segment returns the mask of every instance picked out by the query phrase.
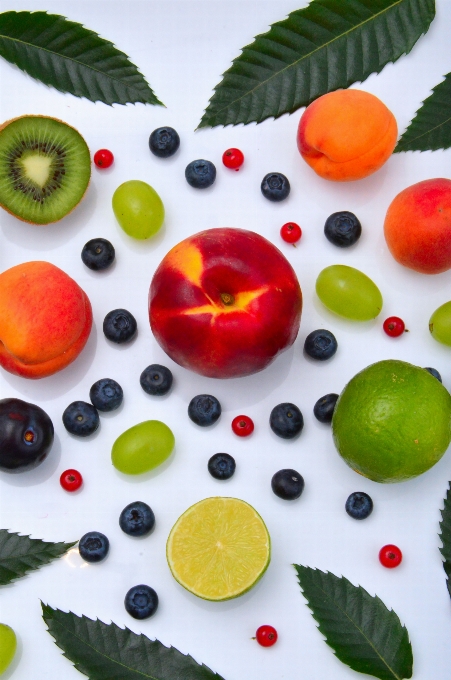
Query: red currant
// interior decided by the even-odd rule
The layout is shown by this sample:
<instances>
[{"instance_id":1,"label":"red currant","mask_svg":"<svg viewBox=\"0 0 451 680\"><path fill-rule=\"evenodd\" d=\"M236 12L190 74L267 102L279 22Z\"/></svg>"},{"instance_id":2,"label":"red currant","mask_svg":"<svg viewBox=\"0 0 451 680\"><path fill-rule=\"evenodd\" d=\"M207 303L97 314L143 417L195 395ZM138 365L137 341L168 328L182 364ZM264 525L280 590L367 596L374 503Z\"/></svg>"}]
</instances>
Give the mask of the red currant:
<instances>
[{"instance_id":1,"label":"red currant","mask_svg":"<svg viewBox=\"0 0 451 680\"><path fill-rule=\"evenodd\" d=\"M402 319L398 317L393 316L386 319L383 324L383 329L388 336L393 337L397 337L401 335L405 330L405 324Z\"/></svg>"},{"instance_id":2,"label":"red currant","mask_svg":"<svg viewBox=\"0 0 451 680\"><path fill-rule=\"evenodd\" d=\"M282 226L280 230L280 234L283 240L288 243L293 244L300 240L302 235L302 231L299 225L293 222L288 222Z\"/></svg>"},{"instance_id":3,"label":"red currant","mask_svg":"<svg viewBox=\"0 0 451 680\"><path fill-rule=\"evenodd\" d=\"M96 166L103 169L108 168L113 164L114 158L112 152L107 149L100 149L95 153L94 158L94 162Z\"/></svg>"},{"instance_id":4,"label":"red currant","mask_svg":"<svg viewBox=\"0 0 451 680\"><path fill-rule=\"evenodd\" d=\"M247 416L243 415L239 415L234 418L232 422L232 429L235 434L241 437L245 437L251 435L254 429L254 424L251 418Z\"/></svg>"},{"instance_id":5,"label":"red currant","mask_svg":"<svg viewBox=\"0 0 451 680\"><path fill-rule=\"evenodd\" d=\"M60 479L60 483L63 489L69 492L77 491L81 486L83 482L82 475L77 470L73 469L68 469L61 474Z\"/></svg>"},{"instance_id":6,"label":"red currant","mask_svg":"<svg viewBox=\"0 0 451 680\"><path fill-rule=\"evenodd\" d=\"M391 568L395 568L401 563L402 559L402 553L400 549L396 546L392 544L389 544L382 547L379 553L379 558L380 562L384 567Z\"/></svg>"},{"instance_id":7,"label":"red currant","mask_svg":"<svg viewBox=\"0 0 451 680\"><path fill-rule=\"evenodd\" d=\"M223 163L227 168L236 170L236 171L240 168L244 161L244 155L239 149L235 148L230 148L223 153L222 159Z\"/></svg>"},{"instance_id":8,"label":"red currant","mask_svg":"<svg viewBox=\"0 0 451 680\"><path fill-rule=\"evenodd\" d=\"M275 644L278 638L278 635L276 630L273 626L269 625L262 625L257 629L256 634L256 639L259 644L264 647L269 647Z\"/></svg>"}]
</instances>

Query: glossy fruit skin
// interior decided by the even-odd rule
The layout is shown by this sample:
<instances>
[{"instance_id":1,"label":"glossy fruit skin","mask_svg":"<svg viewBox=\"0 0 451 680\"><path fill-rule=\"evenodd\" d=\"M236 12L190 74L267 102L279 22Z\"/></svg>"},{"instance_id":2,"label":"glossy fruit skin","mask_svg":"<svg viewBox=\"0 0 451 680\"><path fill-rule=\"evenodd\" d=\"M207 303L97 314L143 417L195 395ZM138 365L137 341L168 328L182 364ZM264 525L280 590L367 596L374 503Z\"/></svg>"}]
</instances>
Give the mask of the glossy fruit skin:
<instances>
[{"instance_id":1,"label":"glossy fruit skin","mask_svg":"<svg viewBox=\"0 0 451 680\"><path fill-rule=\"evenodd\" d=\"M128 591L125 597L124 604L126 611L134 618L140 620L146 619L154 615L157 610L159 601L156 591L148 585L142 584L133 587Z\"/></svg>"},{"instance_id":2,"label":"glossy fruit skin","mask_svg":"<svg viewBox=\"0 0 451 680\"><path fill-rule=\"evenodd\" d=\"M140 384L143 390L148 394L154 396L163 396L169 392L172 386L173 380L173 374L167 367L157 364L151 364L140 374Z\"/></svg>"},{"instance_id":3,"label":"glossy fruit skin","mask_svg":"<svg viewBox=\"0 0 451 680\"><path fill-rule=\"evenodd\" d=\"M331 265L320 272L316 282L316 292L322 303L331 311L347 319L358 321L366 321L377 317L382 308L383 302L381 292L371 279L362 272L352 267L344 265Z\"/></svg>"},{"instance_id":4,"label":"glossy fruit skin","mask_svg":"<svg viewBox=\"0 0 451 680\"><path fill-rule=\"evenodd\" d=\"M167 158L175 154L179 148L180 144L180 137L174 128L167 126L155 129L151 134L149 138L149 147L151 152L156 156L160 158Z\"/></svg>"},{"instance_id":5,"label":"glossy fruit skin","mask_svg":"<svg viewBox=\"0 0 451 680\"><path fill-rule=\"evenodd\" d=\"M402 560L402 553L400 549L396 546L392 544L387 544L380 549L379 554L379 560L382 565L387 568L393 568L398 567Z\"/></svg>"},{"instance_id":6,"label":"glossy fruit skin","mask_svg":"<svg viewBox=\"0 0 451 680\"><path fill-rule=\"evenodd\" d=\"M383 329L386 334L390 337L398 337L402 335L405 331L405 323L401 318L394 316L386 318L383 324Z\"/></svg>"},{"instance_id":7,"label":"glossy fruit skin","mask_svg":"<svg viewBox=\"0 0 451 680\"><path fill-rule=\"evenodd\" d=\"M98 428L100 424L100 419L97 410L92 404L82 401L75 401L68 406L63 413L62 419L64 426L69 433L81 437L86 437L94 433Z\"/></svg>"},{"instance_id":8,"label":"glossy fruit skin","mask_svg":"<svg viewBox=\"0 0 451 680\"><path fill-rule=\"evenodd\" d=\"M301 432L304 426L304 421L303 416L299 408L294 403L282 403L275 406L270 413L269 423L272 431L278 436L284 439L292 439L298 436Z\"/></svg>"},{"instance_id":9,"label":"glossy fruit skin","mask_svg":"<svg viewBox=\"0 0 451 680\"><path fill-rule=\"evenodd\" d=\"M215 182L216 176L216 169L213 163L210 161L202 159L191 161L186 167L185 172L185 177L189 185L194 188L203 189L210 187Z\"/></svg>"},{"instance_id":10,"label":"glossy fruit skin","mask_svg":"<svg viewBox=\"0 0 451 680\"><path fill-rule=\"evenodd\" d=\"M331 358L336 353L338 346L335 336L329 331L325 329L318 329L313 331L306 337L304 345L304 350L307 355L312 358L320 361L324 361Z\"/></svg>"},{"instance_id":11,"label":"glossy fruit skin","mask_svg":"<svg viewBox=\"0 0 451 680\"><path fill-rule=\"evenodd\" d=\"M433 338L440 343L451 346L451 301L449 301L437 308L431 316L429 323L429 330Z\"/></svg>"},{"instance_id":12,"label":"glossy fruit skin","mask_svg":"<svg viewBox=\"0 0 451 680\"><path fill-rule=\"evenodd\" d=\"M51 450L54 439L54 429L52 421L45 411L36 405L14 398L0 399L0 470L5 472L16 473L32 470L43 462Z\"/></svg>"},{"instance_id":13,"label":"glossy fruit skin","mask_svg":"<svg viewBox=\"0 0 451 680\"><path fill-rule=\"evenodd\" d=\"M221 405L217 398L211 395L205 394L201 394L192 398L188 406L188 414L190 419L196 424L203 427L213 425L219 418L221 414Z\"/></svg>"},{"instance_id":14,"label":"glossy fruit skin","mask_svg":"<svg viewBox=\"0 0 451 680\"><path fill-rule=\"evenodd\" d=\"M82 536L79 542L79 554L86 562L93 563L97 563L102 561L107 557L109 550L109 540L103 533L95 531L91 531Z\"/></svg>"},{"instance_id":15,"label":"glossy fruit skin","mask_svg":"<svg viewBox=\"0 0 451 680\"><path fill-rule=\"evenodd\" d=\"M271 488L275 495L284 500L294 500L300 497L304 488L304 479L298 472L292 469L281 469L273 475L271 482Z\"/></svg>"},{"instance_id":16,"label":"glossy fruit skin","mask_svg":"<svg viewBox=\"0 0 451 680\"><path fill-rule=\"evenodd\" d=\"M244 415L238 415L233 419L231 424L232 430L237 436L242 437L246 437L252 434L254 430L254 423L252 419L248 416Z\"/></svg>"},{"instance_id":17,"label":"glossy fruit skin","mask_svg":"<svg viewBox=\"0 0 451 680\"><path fill-rule=\"evenodd\" d=\"M122 344L131 341L137 333L137 323L135 317L127 310L119 308L111 311L105 316L103 324L103 331L106 338L112 342L118 344Z\"/></svg>"},{"instance_id":18,"label":"glossy fruit skin","mask_svg":"<svg viewBox=\"0 0 451 680\"><path fill-rule=\"evenodd\" d=\"M351 246L359 240L362 230L360 222L353 212L345 211L332 213L326 220L324 228L324 233L327 239L333 244L341 248L345 248Z\"/></svg>"},{"instance_id":19,"label":"glossy fruit skin","mask_svg":"<svg viewBox=\"0 0 451 680\"><path fill-rule=\"evenodd\" d=\"M110 167L114 161L114 156L110 150L106 149L99 149L94 155L93 159L96 166L101 169L105 169Z\"/></svg>"},{"instance_id":20,"label":"glossy fruit skin","mask_svg":"<svg viewBox=\"0 0 451 680\"><path fill-rule=\"evenodd\" d=\"M93 271L103 271L111 266L115 259L115 250L113 245L107 239L99 238L95 238L87 242L84 246L81 253L81 259L86 266Z\"/></svg>"},{"instance_id":21,"label":"glossy fruit skin","mask_svg":"<svg viewBox=\"0 0 451 680\"><path fill-rule=\"evenodd\" d=\"M4 673L13 661L17 647L17 639L14 630L6 624L0 623L0 676Z\"/></svg>"},{"instance_id":22,"label":"glossy fruit skin","mask_svg":"<svg viewBox=\"0 0 451 680\"><path fill-rule=\"evenodd\" d=\"M147 239L155 235L163 225L165 213L163 202L154 188L145 182L138 180L130 180L120 185L113 194L112 203L114 214L121 228L130 236L139 240Z\"/></svg>"},{"instance_id":23,"label":"glossy fruit skin","mask_svg":"<svg viewBox=\"0 0 451 680\"><path fill-rule=\"evenodd\" d=\"M294 270L282 253L271 243L256 233L242 229L218 228L203 231L182 241L167 254L157 269L151 283L149 295L149 320L156 340L167 354L179 365L209 377L224 378L241 377L258 372L268 365L283 351L293 344L298 332L302 307L302 293Z\"/></svg>"},{"instance_id":24,"label":"glossy fruit skin","mask_svg":"<svg viewBox=\"0 0 451 680\"><path fill-rule=\"evenodd\" d=\"M244 161L244 156L240 149L235 148L231 148L226 150L223 154L222 159L224 166L230 169L238 170L242 166Z\"/></svg>"},{"instance_id":25,"label":"glossy fruit skin","mask_svg":"<svg viewBox=\"0 0 451 680\"><path fill-rule=\"evenodd\" d=\"M122 404L123 398L123 389L115 380L108 378L97 380L90 388L90 399L93 405L98 411L105 412L109 412L115 410Z\"/></svg>"},{"instance_id":26,"label":"glossy fruit skin","mask_svg":"<svg viewBox=\"0 0 451 680\"><path fill-rule=\"evenodd\" d=\"M277 642L278 636L276 629L270 625L262 625L257 629L256 633L255 638L260 645L264 647L268 647L272 646Z\"/></svg>"},{"instance_id":27,"label":"glossy fruit skin","mask_svg":"<svg viewBox=\"0 0 451 680\"><path fill-rule=\"evenodd\" d=\"M354 519L358 520L362 520L368 517L373 512L373 502L370 496L364 492L354 492L349 495L345 505L345 509L348 515Z\"/></svg>"},{"instance_id":28,"label":"glossy fruit skin","mask_svg":"<svg viewBox=\"0 0 451 680\"><path fill-rule=\"evenodd\" d=\"M300 239L302 235L302 231L299 225L293 222L288 222L283 225L280 230L280 234L282 239L287 243L293 244L297 243Z\"/></svg>"},{"instance_id":29,"label":"glossy fruit skin","mask_svg":"<svg viewBox=\"0 0 451 680\"><path fill-rule=\"evenodd\" d=\"M261 191L264 197L273 202L279 202L285 200L289 195L291 187L288 178L281 173L274 172L265 175L261 183Z\"/></svg>"},{"instance_id":30,"label":"glossy fruit skin","mask_svg":"<svg viewBox=\"0 0 451 680\"><path fill-rule=\"evenodd\" d=\"M174 435L166 424L157 420L149 420L137 424L124 432L115 440L111 453L111 457L114 467L122 473L135 475L147 472L161 465L172 453L175 443Z\"/></svg>"},{"instance_id":31,"label":"glossy fruit skin","mask_svg":"<svg viewBox=\"0 0 451 680\"><path fill-rule=\"evenodd\" d=\"M141 501L129 503L122 511L119 518L119 524L122 531L128 535L135 537L140 537L148 535L153 529L155 525L155 515L149 505Z\"/></svg>"},{"instance_id":32,"label":"glossy fruit skin","mask_svg":"<svg viewBox=\"0 0 451 680\"><path fill-rule=\"evenodd\" d=\"M233 476L236 468L236 463L234 458L230 454L224 453L216 453L208 460L208 470L211 476L219 480L226 480Z\"/></svg>"},{"instance_id":33,"label":"glossy fruit skin","mask_svg":"<svg viewBox=\"0 0 451 680\"><path fill-rule=\"evenodd\" d=\"M68 469L61 474L60 479L60 484L63 489L69 492L73 492L78 490L82 486L83 482L83 478L79 471L72 469Z\"/></svg>"},{"instance_id":34,"label":"glossy fruit skin","mask_svg":"<svg viewBox=\"0 0 451 680\"><path fill-rule=\"evenodd\" d=\"M336 403L338 399L339 395L335 393L330 393L320 398L315 404L313 410L315 418L320 422L327 424L331 423Z\"/></svg>"},{"instance_id":35,"label":"glossy fruit skin","mask_svg":"<svg viewBox=\"0 0 451 680\"><path fill-rule=\"evenodd\" d=\"M438 380L442 383L442 380L441 375L436 369L429 367L425 367L424 371L425 370L427 371L432 375Z\"/></svg>"}]
</instances>

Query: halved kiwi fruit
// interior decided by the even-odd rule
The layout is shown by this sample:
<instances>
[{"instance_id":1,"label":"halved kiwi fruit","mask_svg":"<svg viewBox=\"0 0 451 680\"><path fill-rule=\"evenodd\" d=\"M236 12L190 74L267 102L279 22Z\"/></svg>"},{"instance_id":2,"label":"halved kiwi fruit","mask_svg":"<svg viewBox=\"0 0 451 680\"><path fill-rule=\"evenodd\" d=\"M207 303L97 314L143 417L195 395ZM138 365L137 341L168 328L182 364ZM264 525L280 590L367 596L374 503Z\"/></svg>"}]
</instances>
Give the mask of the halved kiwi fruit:
<instances>
[{"instance_id":1,"label":"halved kiwi fruit","mask_svg":"<svg viewBox=\"0 0 451 680\"><path fill-rule=\"evenodd\" d=\"M84 139L74 128L59 120L50 117L27 115L6 122L0 129L0 205L9 212L21 220L35 224L46 224L58 221L69 213L82 199L89 183L91 171L91 162L89 149Z\"/></svg>"}]
</instances>

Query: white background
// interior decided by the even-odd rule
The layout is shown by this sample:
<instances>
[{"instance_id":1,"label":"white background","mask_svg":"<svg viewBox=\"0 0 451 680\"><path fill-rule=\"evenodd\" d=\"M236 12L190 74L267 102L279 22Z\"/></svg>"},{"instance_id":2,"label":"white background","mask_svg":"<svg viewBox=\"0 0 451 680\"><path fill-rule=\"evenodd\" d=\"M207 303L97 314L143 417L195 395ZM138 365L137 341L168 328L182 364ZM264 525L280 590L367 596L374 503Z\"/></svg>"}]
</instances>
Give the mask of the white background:
<instances>
[{"instance_id":1,"label":"white background","mask_svg":"<svg viewBox=\"0 0 451 680\"><path fill-rule=\"evenodd\" d=\"M339 392L356 372L379 359L398 358L440 370L445 387L451 388L450 349L435 342L427 331L432 311L451 298L451 272L429 277L403 268L390 257L381 230L387 206L399 191L418 180L449 176L451 151L395 154L374 176L351 184L331 183L316 176L298 154L294 137L301 112L253 125L194 131L215 85L243 46L302 4L293 0L204 0L48 2L0 3L0 9L43 9L68 16L103 35L131 57L166 107L94 104L47 88L0 59L0 113L2 121L28 113L58 117L80 130L91 150L107 147L115 154L114 166L105 172L93 168L91 185L82 204L62 222L42 227L28 225L3 212L0 216L0 270L26 261L44 259L62 268L82 286L93 304L94 328L84 352L69 368L49 378L31 381L0 372L1 397L19 397L44 407L54 422L56 434L53 450L41 468L19 475L0 474L0 527L50 541L75 541L90 529L104 532L110 538L111 550L104 564L85 565L76 551L3 589L0 596L0 620L14 627L20 641L17 659L4 677L16 680L75 679L81 677L55 646L41 618L40 600L58 608L125 626L189 653L228 680L350 679L358 676L337 660L322 638L300 592L292 562L328 570L379 595L408 628L414 652L414 677L423 680L448 678L451 665L451 608L439 551L439 516L451 474L450 452L429 472L411 482L384 486L361 478L345 465L335 451L329 427L316 422L311 409L318 398L329 392ZM252 229L276 243L295 268L305 299L299 339L271 367L252 377L226 381L203 378L175 365L160 349L149 330L146 297L153 272L169 248L197 230L224 226ZM254 505L266 522L272 538L272 561L262 581L248 595L226 603L209 603L190 595L174 581L165 562L165 540L175 520L189 505L211 495L236 496ZM430 91L451 69L449 53L450 0L437 0L437 18L409 55L366 80L360 87L379 96L395 114L401 133ZM385 298L382 314L372 323L352 323L329 314L314 295L314 283L321 269L336 262L358 267L376 282ZM110 449L117 436L132 425L151 418L162 419L175 433L176 449L170 461L152 474L134 479L118 474L110 463ZM162 197L166 210L165 229L149 242L133 241L120 230L110 206L115 187L130 178L148 181ZM119 411L102 416L99 432L85 440L68 435L60 420L64 409L72 400L88 400L90 385L104 376L114 378L124 387L125 401ZM361 240L349 250L337 249L324 238L323 226L328 214L341 210L355 211L364 226ZM117 520L124 506L135 499L148 502L156 514L156 530L146 539L134 540L122 533ZM298 441L283 441L271 433L267 420L274 405L288 400L297 404L304 414L305 428ZM120 306L129 309L138 320L139 334L131 345L115 346L104 338L101 325L107 312ZM122 602L129 587L143 582L153 586L160 596L160 608L153 618L138 623L126 613ZM90 272L79 259L84 242L99 236L109 238L117 250L116 264L105 273ZM214 393L224 407L220 421L212 428L197 428L187 417L187 405L194 394ZM139 373L153 361L168 365L174 373L174 389L164 398L151 398L139 387ZM336 335L340 348L332 360L320 364L303 356L304 338L315 328L328 328ZM299 501L285 502L273 495L269 483L274 472L292 466L305 477L305 490ZM179 152L169 160L159 160L148 151L150 131L164 124L176 127L182 140ZM205 192L192 189L184 179L184 167L195 158L206 158L217 164L217 182ZM269 171L281 171L289 177L293 190L285 202L273 205L260 194L260 180ZM227 482L216 482L207 472L207 459L217 451L228 451L237 461L237 473ZM374 500L374 514L363 522L354 521L343 511L347 496L355 490L367 491ZM82 491L71 495L61 489L58 476L70 466L79 469L86 480ZM405 553L401 567L385 570L378 562L379 548L393 542ZM251 638L262 623L274 624L281 636L273 649L263 649ZM227 171L221 164L222 152L232 145L242 149L247 161L240 172ZM244 412L257 425L251 438L241 440L231 433L231 418ZM382 320L391 314L403 317L410 332L395 340L383 335ZM302 225L303 237L297 249L281 241L279 227L290 219Z\"/></svg>"}]
</instances>

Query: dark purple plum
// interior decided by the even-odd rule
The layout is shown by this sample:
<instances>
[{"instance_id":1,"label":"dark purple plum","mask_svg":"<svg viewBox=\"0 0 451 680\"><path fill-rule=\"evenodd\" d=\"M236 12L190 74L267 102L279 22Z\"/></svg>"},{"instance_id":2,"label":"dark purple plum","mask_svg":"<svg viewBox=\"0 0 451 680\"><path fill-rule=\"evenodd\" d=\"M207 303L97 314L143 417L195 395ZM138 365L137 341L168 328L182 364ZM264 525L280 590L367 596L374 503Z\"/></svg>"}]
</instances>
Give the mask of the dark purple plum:
<instances>
[{"instance_id":1,"label":"dark purple plum","mask_svg":"<svg viewBox=\"0 0 451 680\"><path fill-rule=\"evenodd\" d=\"M44 461L51 449L54 438L54 429L52 421L45 411L38 406L16 398L8 398L0 400L0 469L6 472L15 473L27 471L36 467Z\"/></svg>"}]
</instances>

